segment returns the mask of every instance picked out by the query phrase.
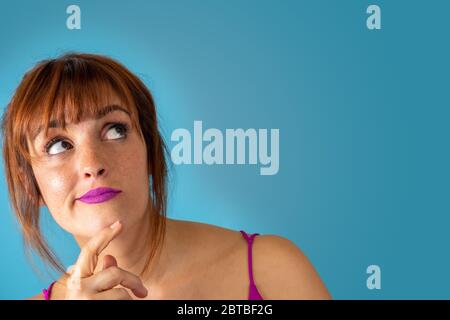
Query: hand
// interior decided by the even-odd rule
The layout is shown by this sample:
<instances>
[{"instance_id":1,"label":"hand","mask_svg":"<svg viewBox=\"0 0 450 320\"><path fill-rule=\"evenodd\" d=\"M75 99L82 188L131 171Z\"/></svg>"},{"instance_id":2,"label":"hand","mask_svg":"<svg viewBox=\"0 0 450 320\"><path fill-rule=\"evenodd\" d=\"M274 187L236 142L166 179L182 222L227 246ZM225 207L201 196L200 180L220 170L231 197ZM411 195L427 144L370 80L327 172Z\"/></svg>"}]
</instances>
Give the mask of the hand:
<instances>
[{"instance_id":1,"label":"hand","mask_svg":"<svg viewBox=\"0 0 450 320\"><path fill-rule=\"evenodd\" d=\"M130 289L136 297L143 298L147 296L147 290L138 276L122 269L117 266L117 261L113 256L107 255L104 257L102 270L94 275L94 271L97 265L99 255L120 232L122 228L121 222L117 221L109 227L104 228L100 233L89 240L82 249L76 263L71 270L69 278L67 282L66 299L74 299L79 300L84 299L97 300L131 300L132 298L126 289ZM115 288L118 284L126 288Z\"/></svg>"}]
</instances>

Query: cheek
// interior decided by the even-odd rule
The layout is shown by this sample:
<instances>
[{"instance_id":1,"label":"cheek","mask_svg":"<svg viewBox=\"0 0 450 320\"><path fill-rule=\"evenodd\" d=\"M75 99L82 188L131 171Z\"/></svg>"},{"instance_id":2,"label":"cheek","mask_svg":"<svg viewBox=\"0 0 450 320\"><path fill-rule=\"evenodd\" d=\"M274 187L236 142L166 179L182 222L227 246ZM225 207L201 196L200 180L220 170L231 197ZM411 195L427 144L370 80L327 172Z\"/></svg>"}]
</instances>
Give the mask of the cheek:
<instances>
[{"instance_id":1,"label":"cheek","mask_svg":"<svg viewBox=\"0 0 450 320\"><path fill-rule=\"evenodd\" d=\"M133 143L133 148L130 148L128 152L124 153L124 156L121 161L122 167L121 174L125 177L133 177L137 182L142 183L143 179L146 179L146 176L148 176L147 163L147 152L144 144L138 143Z\"/></svg>"},{"instance_id":2,"label":"cheek","mask_svg":"<svg viewBox=\"0 0 450 320\"><path fill-rule=\"evenodd\" d=\"M119 178L123 187L129 190L132 194L130 195L137 207L136 209L141 210L148 200L149 184L147 165L147 157L145 145L134 148L133 152L128 153L123 159Z\"/></svg>"},{"instance_id":3,"label":"cheek","mask_svg":"<svg viewBox=\"0 0 450 320\"><path fill-rule=\"evenodd\" d=\"M122 178L122 182L130 188L134 192L136 196L142 197L148 190L148 185L147 164L144 157L137 159L133 159L131 162L130 160L128 169Z\"/></svg>"},{"instance_id":4,"label":"cheek","mask_svg":"<svg viewBox=\"0 0 450 320\"><path fill-rule=\"evenodd\" d=\"M36 178L45 201L50 210L54 207L58 207L61 208L64 202L68 195L70 195L70 190L73 190L70 177L65 173L54 170L50 172L39 172Z\"/></svg>"},{"instance_id":5,"label":"cheek","mask_svg":"<svg viewBox=\"0 0 450 320\"><path fill-rule=\"evenodd\" d=\"M63 190L67 187L65 187L67 184L66 179L65 179L61 176L57 176L49 178L47 183L48 185L48 189L54 190Z\"/></svg>"},{"instance_id":6,"label":"cheek","mask_svg":"<svg viewBox=\"0 0 450 320\"><path fill-rule=\"evenodd\" d=\"M41 191L45 205L52 216L59 225L64 227L67 223L68 216L63 208L67 208L67 204L66 201L72 197L74 188L72 184L74 180L63 170L55 170L54 168L51 170L39 170L35 171L35 177Z\"/></svg>"}]
</instances>

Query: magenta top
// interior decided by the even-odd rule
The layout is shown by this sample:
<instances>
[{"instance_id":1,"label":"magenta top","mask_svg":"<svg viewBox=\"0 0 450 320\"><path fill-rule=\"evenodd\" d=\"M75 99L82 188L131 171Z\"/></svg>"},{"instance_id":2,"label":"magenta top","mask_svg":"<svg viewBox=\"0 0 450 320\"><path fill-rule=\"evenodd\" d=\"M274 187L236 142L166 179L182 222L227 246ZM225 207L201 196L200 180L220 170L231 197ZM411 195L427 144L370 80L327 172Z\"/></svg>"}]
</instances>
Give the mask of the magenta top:
<instances>
[{"instance_id":1,"label":"magenta top","mask_svg":"<svg viewBox=\"0 0 450 320\"><path fill-rule=\"evenodd\" d=\"M249 287L249 293L248 300L263 300L263 298L260 294L258 290L254 281L252 267L252 246L254 238L260 234L256 233L249 236L244 230L239 230L248 243L248 269L250 282ZM43 289L42 291L45 300L50 300L51 293L53 286L55 282L52 282L48 288L49 289Z\"/></svg>"},{"instance_id":2,"label":"magenta top","mask_svg":"<svg viewBox=\"0 0 450 320\"><path fill-rule=\"evenodd\" d=\"M42 292L44 296L45 301L46 300L50 300L50 297L53 286L55 282L56 281L52 282L48 288L49 289L43 289Z\"/></svg>"},{"instance_id":3,"label":"magenta top","mask_svg":"<svg viewBox=\"0 0 450 320\"><path fill-rule=\"evenodd\" d=\"M255 236L260 235L257 233L253 234L249 236L245 231L242 230L240 231L248 243L248 267L250 283L249 286L249 295L248 300L264 300L262 296L260 294L257 288L253 278L252 263L252 246Z\"/></svg>"}]
</instances>

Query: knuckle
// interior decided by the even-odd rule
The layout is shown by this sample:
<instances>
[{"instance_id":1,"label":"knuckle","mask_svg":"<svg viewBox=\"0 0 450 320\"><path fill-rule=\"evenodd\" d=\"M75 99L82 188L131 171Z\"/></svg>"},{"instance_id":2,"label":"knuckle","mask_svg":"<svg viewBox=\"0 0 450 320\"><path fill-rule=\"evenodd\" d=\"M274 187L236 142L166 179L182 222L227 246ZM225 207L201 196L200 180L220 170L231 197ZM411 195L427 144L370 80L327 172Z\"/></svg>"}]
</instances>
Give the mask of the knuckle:
<instances>
[{"instance_id":1,"label":"knuckle","mask_svg":"<svg viewBox=\"0 0 450 320\"><path fill-rule=\"evenodd\" d=\"M120 278L122 275L122 271L118 267L112 266L107 269L110 276L110 277L115 278Z\"/></svg>"}]
</instances>

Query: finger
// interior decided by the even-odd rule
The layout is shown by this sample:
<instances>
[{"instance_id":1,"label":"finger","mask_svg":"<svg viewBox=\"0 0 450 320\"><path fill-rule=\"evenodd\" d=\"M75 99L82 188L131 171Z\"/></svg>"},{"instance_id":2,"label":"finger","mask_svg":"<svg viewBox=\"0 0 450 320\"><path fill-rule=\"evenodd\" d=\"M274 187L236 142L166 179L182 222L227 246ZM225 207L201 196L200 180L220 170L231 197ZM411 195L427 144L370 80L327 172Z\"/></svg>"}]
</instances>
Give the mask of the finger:
<instances>
[{"instance_id":1,"label":"finger","mask_svg":"<svg viewBox=\"0 0 450 320\"><path fill-rule=\"evenodd\" d=\"M121 222L117 221L109 227L104 228L100 233L89 240L83 247L77 260L72 276L75 278L84 278L92 275L94 271L97 264L98 256L108 245L120 232L122 228Z\"/></svg>"},{"instance_id":2,"label":"finger","mask_svg":"<svg viewBox=\"0 0 450 320\"><path fill-rule=\"evenodd\" d=\"M125 288L112 288L114 289L107 290L94 295L94 299L97 300L133 300L131 296Z\"/></svg>"},{"instance_id":3,"label":"finger","mask_svg":"<svg viewBox=\"0 0 450 320\"><path fill-rule=\"evenodd\" d=\"M104 270L112 266L118 266L116 259L113 256L109 255L105 255L103 259L103 265L102 270Z\"/></svg>"},{"instance_id":4,"label":"finger","mask_svg":"<svg viewBox=\"0 0 450 320\"><path fill-rule=\"evenodd\" d=\"M148 293L146 288L139 277L136 275L120 268L115 266L110 267L101 271L94 275L88 278L83 280L87 286L99 292L111 289L119 285L121 285L131 290L136 297L142 298L146 297Z\"/></svg>"}]
</instances>

